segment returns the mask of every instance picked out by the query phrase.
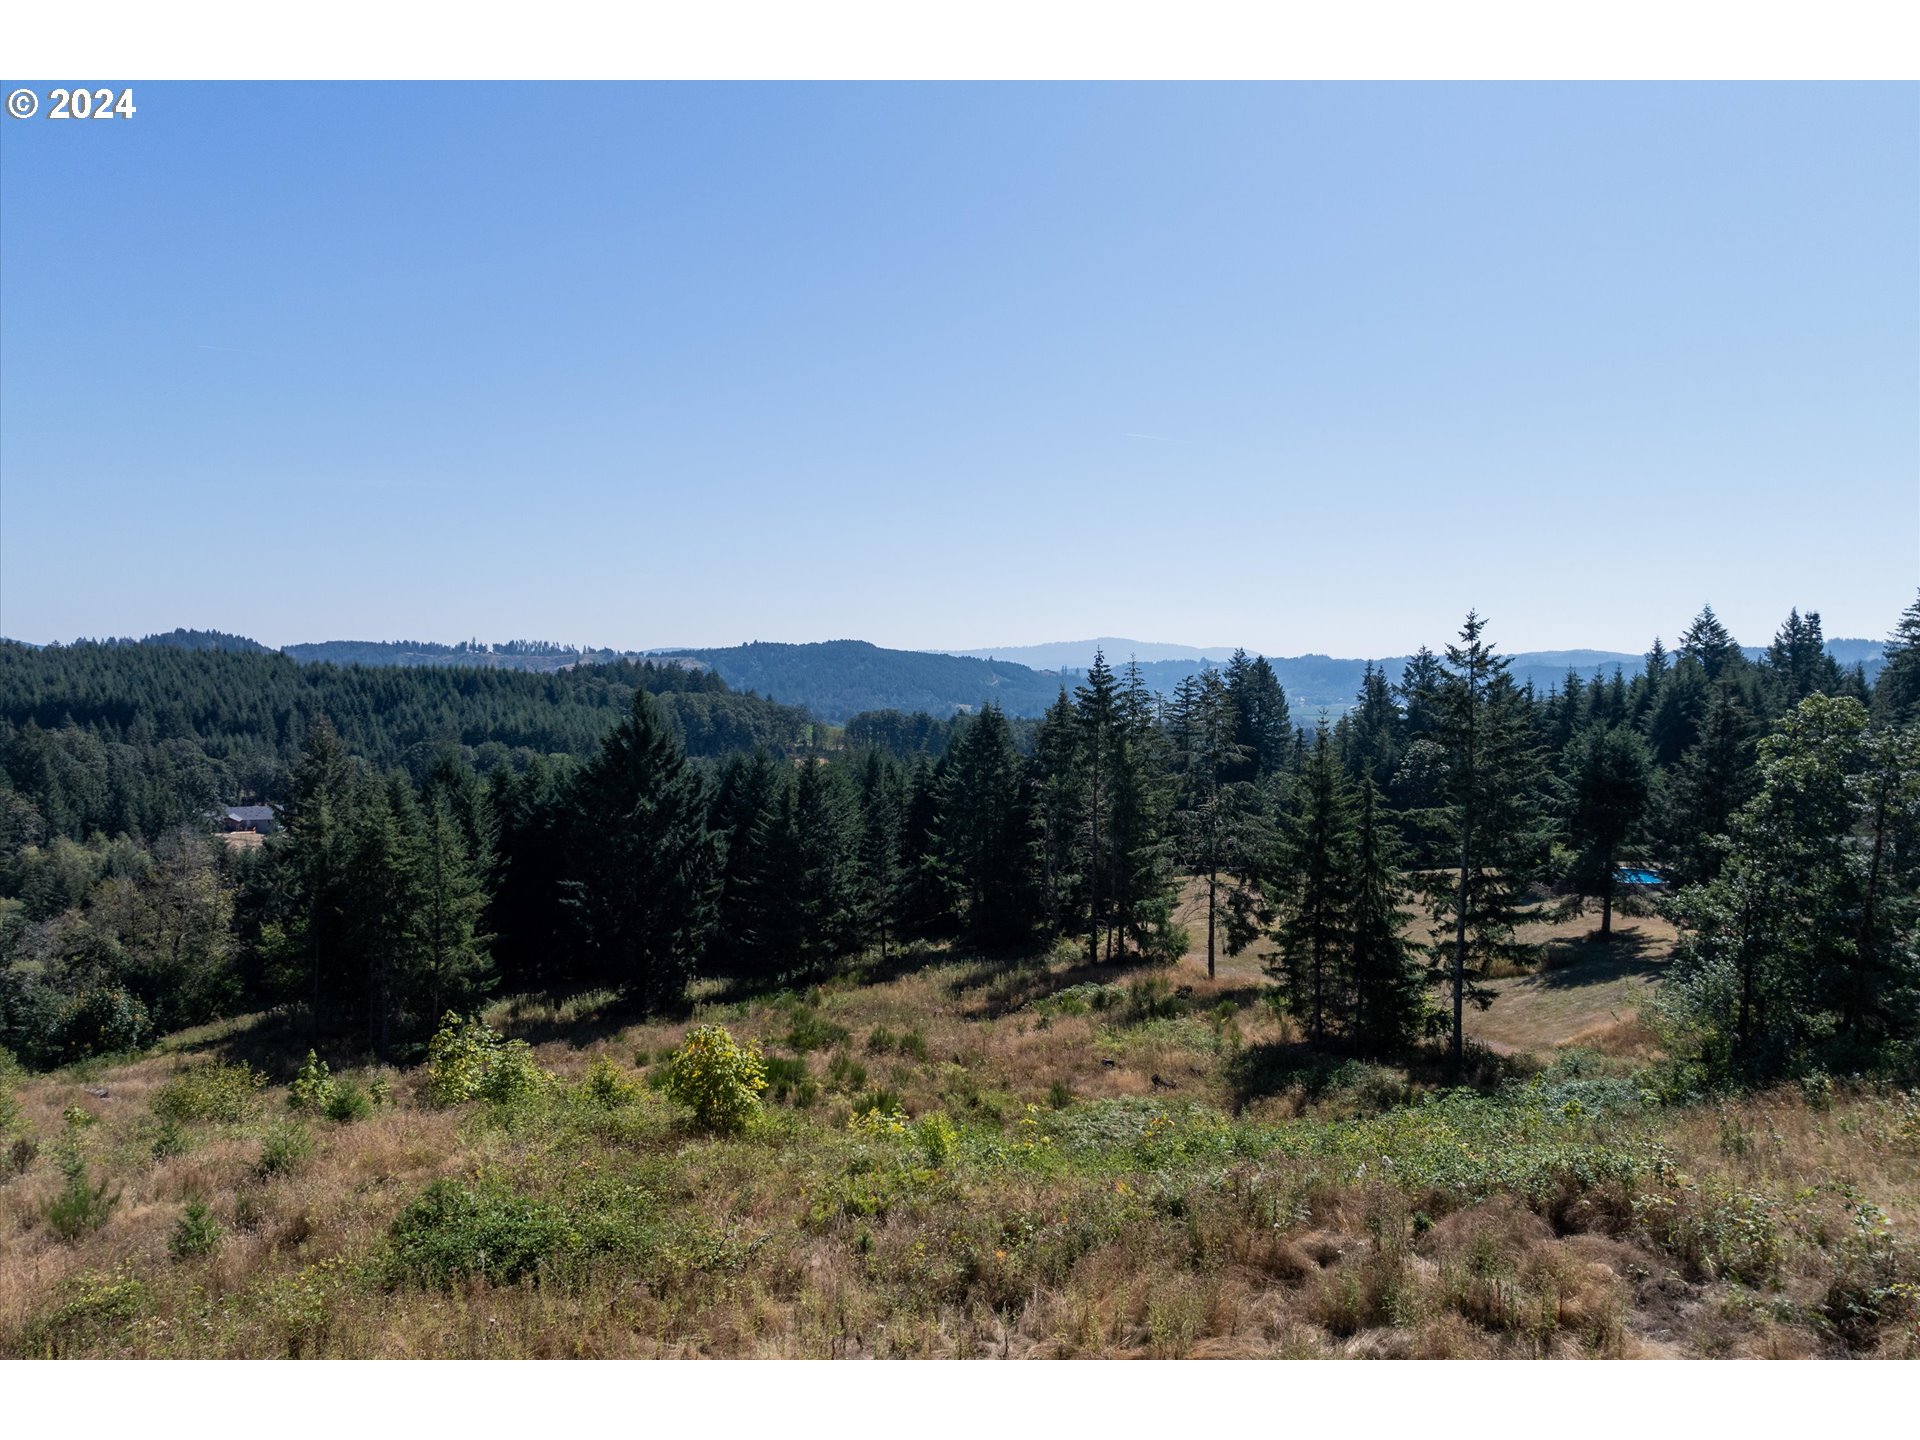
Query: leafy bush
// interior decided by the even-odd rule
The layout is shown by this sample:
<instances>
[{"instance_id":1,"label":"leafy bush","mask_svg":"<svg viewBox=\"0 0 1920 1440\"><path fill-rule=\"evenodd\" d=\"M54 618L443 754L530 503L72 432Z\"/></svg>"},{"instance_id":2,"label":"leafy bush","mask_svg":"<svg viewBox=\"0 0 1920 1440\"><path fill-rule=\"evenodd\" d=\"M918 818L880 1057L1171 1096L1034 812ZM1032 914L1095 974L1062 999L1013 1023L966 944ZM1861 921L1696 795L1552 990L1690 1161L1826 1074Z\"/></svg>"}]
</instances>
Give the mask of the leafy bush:
<instances>
[{"instance_id":1,"label":"leafy bush","mask_svg":"<svg viewBox=\"0 0 1920 1440\"><path fill-rule=\"evenodd\" d=\"M261 1154L255 1166L255 1173L263 1179L293 1171L312 1155L315 1145L311 1131L302 1123L293 1120L275 1121L263 1137Z\"/></svg>"},{"instance_id":2,"label":"leafy bush","mask_svg":"<svg viewBox=\"0 0 1920 1440\"><path fill-rule=\"evenodd\" d=\"M335 1085L327 1065L310 1049L300 1069L288 1087L287 1102L289 1108L299 1111L324 1112L335 1093Z\"/></svg>"},{"instance_id":3,"label":"leafy bush","mask_svg":"<svg viewBox=\"0 0 1920 1440\"><path fill-rule=\"evenodd\" d=\"M476 1017L462 1017L449 1011L428 1047L426 1096L431 1104L446 1106L481 1098L499 1105L514 1105L544 1090L552 1077L538 1067L525 1041L505 1041Z\"/></svg>"},{"instance_id":4,"label":"leafy bush","mask_svg":"<svg viewBox=\"0 0 1920 1440\"><path fill-rule=\"evenodd\" d=\"M237 1124L253 1117L259 1111L259 1093L267 1078L243 1064L208 1063L193 1066L179 1073L157 1091L152 1102L152 1111L160 1120L181 1123L208 1121Z\"/></svg>"},{"instance_id":5,"label":"leafy bush","mask_svg":"<svg viewBox=\"0 0 1920 1440\"><path fill-rule=\"evenodd\" d=\"M169 1253L177 1262L209 1255L217 1249L222 1237L222 1230L206 1203L197 1200L190 1202L169 1235Z\"/></svg>"},{"instance_id":6,"label":"leafy bush","mask_svg":"<svg viewBox=\"0 0 1920 1440\"><path fill-rule=\"evenodd\" d=\"M950 1118L942 1111L933 1111L920 1119L914 1127L915 1136L929 1165L936 1167L943 1165L951 1158L958 1143L959 1131Z\"/></svg>"},{"instance_id":7,"label":"leafy bush","mask_svg":"<svg viewBox=\"0 0 1920 1440\"><path fill-rule=\"evenodd\" d=\"M75 1059L139 1049L149 1043L153 1036L153 1027L147 1008L139 998L123 987L114 986L90 990L77 998L64 1017L61 1026L61 1048L66 1058Z\"/></svg>"},{"instance_id":8,"label":"leafy bush","mask_svg":"<svg viewBox=\"0 0 1920 1440\"><path fill-rule=\"evenodd\" d=\"M695 1028L667 1062L666 1094L692 1109L696 1123L703 1129L730 1134L744 1128L759 1109L759 1093L767 1087L764 1062L756 1043L741 1048L723 1026L706 1025Z\"/></svg>"},{"instance_id":9,"label":"leafy bush","mask_svg":"<svg viewBox=\"0 0 1920 1440\"><path fill-rule=\"evenodd\" d=\"M590 1100L604 1109L617 1109L633 1104L641 1094L641 1088L625 1075L609 1056L600 1055L592 1062L581 1084L581 1091Z\"/></svg>"},{"instance_id":10,"label":"leafy bush","mask_svg":"<svg viewBox=\"0 0 1920 1440\"><path fill-rule=\"evenodd\" d=\"M349 1123L366 1118L372 1112L373 1104L366 1092L350 1082L335 1084L325 1104L325 1112L328 1118L337 1123Z\"/></svg>"},{"instance_id":11,"label":"leafy bush","mask_svg":"<svg viewBox=\"0 0 1920 1440\"><path fill-rule=\"evenodd\" d=\"M1764 1194L1743 1190L1713 1176L1701 1182L1679 1175L1663 1189L1638 1196L1632 1206L1637 1223L1657 1243L1673 1255L1689 1278L1704 1280L1728 1278L1755 1285L1768 1284L1778 1279L1785 1248L1775 1201Z\"/></svg>"},{"instance_id":12,"label":"leafy bush","mask_svg":"<svg viewBox=\"0 0 1920 1440\"><path fill-rule=\"evenodd\" d=\"M482 1276L496 1283L511 1283L523 1276L537 1275L569 1242L571 1230L565 1212L542 1201L521 1197L493 1184L470 1188L450 1179L438 1180L394 1221L389 1233L388 1283L407 1281L426 1287L448 1287L466 1276Z\"/></svg>"}]
</instances>

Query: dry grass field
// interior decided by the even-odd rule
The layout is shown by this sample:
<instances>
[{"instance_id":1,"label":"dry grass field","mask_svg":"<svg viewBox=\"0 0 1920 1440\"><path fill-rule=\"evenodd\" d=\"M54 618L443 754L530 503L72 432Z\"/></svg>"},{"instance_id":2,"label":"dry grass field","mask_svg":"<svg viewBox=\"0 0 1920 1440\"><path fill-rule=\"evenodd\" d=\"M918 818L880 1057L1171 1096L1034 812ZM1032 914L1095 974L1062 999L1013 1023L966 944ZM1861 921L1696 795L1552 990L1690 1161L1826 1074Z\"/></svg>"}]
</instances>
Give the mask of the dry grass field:
<instances>
[{"instance_id":1,"label":"dry grass field","mask_svg":"<svg viewBox=\"0 0 1920 1440\"><path fill-rule=\"evenodd\" d=\"M11 1082L18 1109L0 1153L0 1354L12 1356L1775 1356L1920 1354L1920 1096L1844 1087L1715 1101L1662 1098L1648 1089L1650 1041L1632 1017L1671 939L1658 921L1635 919L1610 947L1552 932L1552 966L1509 982L1476 1026L1475 1089L1443 1093L1431 1061L1393 1068L1312 1056L1266 1004L1257 955L1224 962L1212 983L1194 954L1167 972L1085 966L1067 952L1018 964L925 951L804 992L735 997L713 988L674 1020L631 1021L606 996L518 997L493 1007L492 1024L526 1040L551 1079L509 1102L429 1106L421 1072L335 1069L392 1098L344 1121L289 1113L285 1056L300 1043L272 1016L177 1036L156 1054ZM705 1021L758 1041L776 1064L762 1117L737 1138L704 1136L648 1081L691 1025ZM56 1219L75 1153L97 1198L81 1224ZM214 1065L256 1065L270 1080L256 1091Z\"/></svg>"}]
</instances>

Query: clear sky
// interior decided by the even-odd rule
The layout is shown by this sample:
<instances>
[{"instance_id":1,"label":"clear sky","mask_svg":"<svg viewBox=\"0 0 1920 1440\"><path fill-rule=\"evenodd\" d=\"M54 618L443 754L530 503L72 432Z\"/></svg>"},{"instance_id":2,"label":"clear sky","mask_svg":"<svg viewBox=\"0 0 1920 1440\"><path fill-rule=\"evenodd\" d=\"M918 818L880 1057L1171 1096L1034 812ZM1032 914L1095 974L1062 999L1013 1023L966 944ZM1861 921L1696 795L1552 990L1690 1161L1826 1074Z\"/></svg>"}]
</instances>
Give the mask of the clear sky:
<instances>
[{"instance_id":1,"label":"clear sky","mask_svg":"<svg viewBox=\"0 0 1920 1440\"><path fill-rule=\"evenodd\" d=\"M1392 655L1447 638L1473 604L1504 648L1643 648L1710 600L1745 643L1764 643L1790 605L1821 610L1829 635L1884 636L1920 581L1920 86L296 86L139 84L131 121L0 120L0 632L35 641L203 626L280 644L329 638L543 638L627 647L852 637L916 649L1019 644L1100 634L1297 653Z\"/></svg>"}]
</instances>

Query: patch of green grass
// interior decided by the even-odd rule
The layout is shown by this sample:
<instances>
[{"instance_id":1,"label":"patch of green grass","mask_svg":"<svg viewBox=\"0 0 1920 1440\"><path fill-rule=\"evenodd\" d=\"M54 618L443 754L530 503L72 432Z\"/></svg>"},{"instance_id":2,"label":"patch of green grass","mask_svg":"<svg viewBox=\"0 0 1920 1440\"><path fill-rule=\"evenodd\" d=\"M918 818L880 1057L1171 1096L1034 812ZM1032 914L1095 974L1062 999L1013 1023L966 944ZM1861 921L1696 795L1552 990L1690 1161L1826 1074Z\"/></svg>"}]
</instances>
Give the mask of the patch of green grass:
<instances>
[{"instance_id":1,"label":"patch of green grass","mask_svg":"<svg viewBox=\"0 0 1920 1440\"><path fill-rule=\"evenodd\" d=\"M215 1062L190 1066L160 1087L151 1101L153 1113L163 1121L241 1123L260 1113L260 1091L266 1083L266 1078L246 1065L229 1065Z\"/></svg>"}]
</instances>

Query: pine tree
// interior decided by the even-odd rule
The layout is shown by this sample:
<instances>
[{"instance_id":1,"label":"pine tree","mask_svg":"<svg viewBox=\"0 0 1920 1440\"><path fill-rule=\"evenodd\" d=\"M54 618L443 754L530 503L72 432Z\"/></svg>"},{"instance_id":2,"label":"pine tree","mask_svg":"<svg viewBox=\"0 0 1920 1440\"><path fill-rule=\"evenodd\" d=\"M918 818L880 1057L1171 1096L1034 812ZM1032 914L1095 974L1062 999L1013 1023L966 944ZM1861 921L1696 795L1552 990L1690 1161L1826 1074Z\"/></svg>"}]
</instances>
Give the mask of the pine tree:
<instances>
[{"instance_id":1,"label":"pine tree","mask_svg":"<svg viewBox=\"0 0 1920 1440\"><path fill-rule=\"evenodd\" d=\"M985 705L954 746L941 793L938 854L965 932L978 943L1006 946L1027 939L1037 918L1037 896L1033 882L1035 842L1027 803L1025 770L998 705Z\"/></svg>"},{"instance_id":2,"label":"pine tree","mask_svg":"<svg viewBox=\"0 0 1920 1440\"><path fill-rule=\"evenodd\" d=\"M1078 732L1077 759L1081 794L1078 851L1088 893L1087 939L1089 963L1100 961L1102 937L1108 935L1117 897L1118 874L1110 859L1114 777L1123 736L1117 685L1102 651L1097 651L1084 682L1075 690L1075 714Z\"/></svg>"},{"instance_id":3,"label":"pine tree","mask_svg":"<svg viewBox=\"0 0 1920 1440\"><path fill-rule=\"evenodd\" d=\"M1575 737L1562 758L1570 789L1568 828L1576 853L1570 877L1579 895L1600 898L1602 909L1599 938L1610 939L1619 854L1640 822L1648 802L1652 781L1651 759L1643 740L1626 725L1595 722Z\"/></svg>"},{"instance_id":4,"label":"pine tree","mask_svg":"<svg viewBox=\"0 0 1920 1440\"><path fill-rule=\"evenodd\" d=\"M538 755L518 777L504 766L489 777L488 795L494 841L488 861L487 886L491 900L482 928L496 936L492 950L500 976L509 984L520 989L564 983L577 977L568 960L583 949L564 890L573 837L568 826L572 814L564 800L571 788L568 776Z\"/></svg>"},{"instance_id":5,"label":"pine tree","mask_svg":"<svg viewBox=\"0 0 1920 1440\"><path fill-rule=\"evenodd\" d=\"M1485 621L1470 611L1456 645L1450 645L1434 737L1442 757L1436 825L1456 859L1452 875L1434 874L1426 892L1435 923L1432 959L1452 994L1450 1056L1456 1071L1464 1062L1464 1005L1470 1001L1484 1009L1494 997L1481 983L1493 962L1530 963L1534 949L1517 941L1516 930L1525 918L1525 893L1543 867L1550 837L1538 791L1542 775L1524 699L1508 672L1508 663L1483 639Z\"/></svg>"},{"instance_id":6,"label":"pine tree","mask_svg":"<svg viewBox=\"0 0 1920 1440\"><path fill-rule=\"evenodd\" d=\"M1275 898L1280 919L1274 933L1277 953L1267 968L1280 983L1290 1011L1305 1024L1312 1043L1322 1045L1349 1012L1352 981L1349 946L1353 835L1346 782L1334 754L1328 725L1320 722L1297 785L1298 795L1284 829Z\"/></svg>"},{"instance_id":7,"label":"pine tree","mask_svg":"<svg viewBox=\"0 0 1920 1440\"><path fill-rule=\"evenodd\" d=\"M1039 870L1040 902L1047 930L1058 935L1072 932L1077 916L1091 907L1083 864L1085 856L1079 723L1073 705L1063 685L1057 700L1048 710L1037 731L1030 775Z\"/></svg>"},{"instance_id":8,"label":"pine tree","mask_svg":"<svg viewBox=\"0 0 1920 1440\"><path fill-rule=\"evenodd\" d=\"M1903 613L1885 647L1883 665L1873 687L1873 705L1876 718L1884 724L1903 724L1920 718L1920 596Z\"/></svg>"},{"instance_id":9,"label":"pine tree","mask_svg":"<svg viewBox=\"0 0 1920 1440\"><path fill-rule=\"evenodd\" d=\"M1227 919L1229 953L1235 953L1253 938L1233 919L1250 915L1260 903L1255 894L1267 845L1254 782L1228 778L1243 769L1250 753L1240 738L1240 710L1220 672L1208 669L1182 679L1169 712L1169 733L1177 769L1180 854L1188 870L1205 881L1208 978L1215 978L1217 935L1222 919ZM1221 897L1223 878L1229 894Z\"/></svg>"},{"instance_id":10,"label":"pine tree","mask_svg":"<svg viewBox=\"0 0 1920 1440\"><path fill-rule=\"evenodd\" d=\"M1129 661L1119 695L1120 740L1114 751L1111 834L1112 840L1107 869L1113 880L1114 905L1109 936L1109 959L1117 956L1129 941L1141 955L1163 961L1175 959L1184 947L1184 938L1172 923L1178 885L1173 856L1171 764L1166 736L1158 722L1156 702L1136 663Z\"/></svg>"},{"instance_id":11,"label":"pine tree","mask_svg":"<svg viewBox=\"0 0 1920 1440\"><path fill-rule=\"evenodd\" d=\"M492 938L482 928L488 901L481 870L473 861L466 830L455 811L453 798L443 791L432 794L418 810L418 820L409 839L419 906L417 932L421 969L415 988L424 993L425 1005L421 1019L435 1025L449 1008L465 1013L491 988L494 977L489 949Z\"/></svg>"},{"instance_id":12,"label":"pine tree","mask_svg":"<svg viewBox=\"0 0 1920 1440\"><path fill-rule=\"evenodd\" d=\"M1701 665L1709 681L1717 681L1744 660L1739 646L1708 604L1698 614L1681 637L1680 650L1682 656L1694 659Z\"/></svg>"},{"instance_id":13,"label":"pine tree","mask_svg":"<svg viewBox=\"0 0 1920 1440\"><path fill-rule=\"evenodd\" d=\"M567 896L579 917L599 974L651 1011L675 1002L682 996L712 929L714 896L721 864L720 843L708 827L705 790L653 696L637 691L628 718L607 735L598 754L582 768L571 790L578 823Z\"/></svg>"},{"instance_id":14,"label":"pine tree","mask_svg":"<svg viewBox=\"0 0 1920 1440\"><path fill-rule=\"evenodd\" d=\"M901 833L905 820L906 790L900 764L876 750L869 750L862 764L859 795L860 834L859 851L860 892L859 915L862 934L877 945L883 962L889 957L889 942L897 931L903 876L901 864Z\"/></svg>"},{"instance_id":15,"label":"pine tree","mask_svg":"<svg viewBox=\"0 0 1920 1440\"><path fill-rule=\"evenodd\" d=\"M1250 659L1245 649L1235 649L1223 677L1235 715L1235 739L1239 754L1224 778L1233 781L1252 781L1286 770L1291 760L1295 736L1287 698L1269 661L1263 656Z\"/></svg>"},{"instance_id":16,"label":"pine tree","mask_svg":"<svg viewBox=\"0 0 1920 1440\"><path fill-rule=\"evenodd\" d=\"M1369 661L1365 666L1355 708L1344 718L1351 723L1343 755L1349 776L1356 781L1369 779L1383 789L1390 785L1399 765L1404 746L1401 716L1385 673Z\"/></svg>"},{"instance_id":17,"label":"pine tree","mask_svg":"<svg viewBox=\"0 0 1920 1440\"><path fill-rule=\"evenodd\" d=\"M1425 976L1405 935L1407 920L1403 851L1385 809L1380 790L1371 778L1361 780L1355 802L1350 867L1346 881L1348 966L1352 995L1351 1039L1365 1053L1388 1054L1403 1050L1418 1037L1427 1008L1424 1000Z\"/></svg>"},{"instance_id":18,"label":"pine tree","mask_svg":"<svg viewBox=\"0 0 1920 1440\"><path fill-rule=\"evenodd\" d=\"M1718 842L1727 832L1732 818L1751 793L1754 775L1753 722L1733 686L1716 686L1707 701L1699 740L1682 755L1665 787L1662 808L1663 851L1677 883L1708 881L1718 872L1722 853Z\"/></svg>"},{"instance_id":19,"label":"pine tree","mask_svg":"<svg viewBox=\"0 0 1920 1440\"><path fill-rule=\"evenodd\" d=\"M749 755L732 757L723 769L714 794L710 825L724 845L717 900L713 951L727 966L756 969L765 957L755 953L753 935L758 929L753 888L770 866L765 850L768 835L773 832L775 811L791 778L786 768L762 746Z\"/></svg>"},{"instance_id":20,"label":"pine tree","mask_svg":"<svg viewBox=\"0 0 1920 1440\"><path fill-rule=\"evenodd\" d=\"M310 1034L316 1034L341 971L351 964L346 948L357 906L350 872L351 838L362 780L333 727L323 716L310 726L300 760L293 770L272 853L277 861L280 920L267 935L268 947L304 971Z\"/></svg>"},{"instance_id":21,"label":"pine tree","mask_svg":"<svg viewBox=\"0 0 1920 1440\"><path fill-rule=\"evenodd\" d=\"M1841 675L1838 665L1826 652L1819 613L1810 611L1803 617L1796 608L1791 611L1768 647L1766 665L1778 712L1791 709L1807 696L1816 693L1832 693L1840 687Z\"/></svg>"}]
</instances>

